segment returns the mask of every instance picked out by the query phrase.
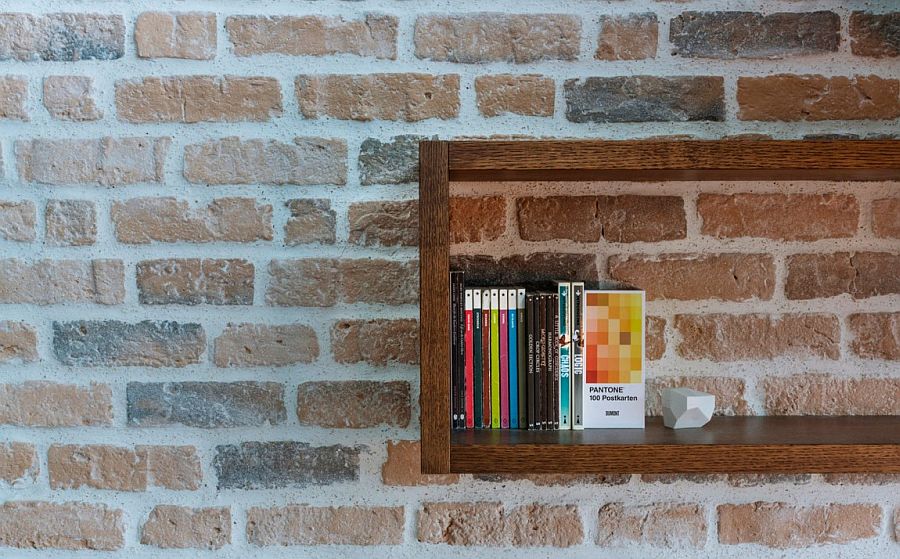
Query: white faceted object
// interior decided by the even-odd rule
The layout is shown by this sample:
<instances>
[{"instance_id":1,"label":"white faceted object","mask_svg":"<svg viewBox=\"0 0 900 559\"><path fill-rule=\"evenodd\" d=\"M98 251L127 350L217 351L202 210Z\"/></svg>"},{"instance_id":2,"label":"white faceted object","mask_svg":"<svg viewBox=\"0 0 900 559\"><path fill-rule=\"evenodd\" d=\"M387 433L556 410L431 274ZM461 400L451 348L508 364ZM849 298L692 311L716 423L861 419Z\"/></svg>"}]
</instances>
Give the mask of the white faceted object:
<instances>
[{"instance_id":1,"label":"white faceted object","mask_svg":"<svg viewBox=\"0 0 900 559\"><path fill-rule=\"evenodd\" d=\"M714 412L716 396L688 388L667 388L662 391L662 401L664 425L670 428L676 429L701 427L709 422Z\"/></svg>"}]
</instances>

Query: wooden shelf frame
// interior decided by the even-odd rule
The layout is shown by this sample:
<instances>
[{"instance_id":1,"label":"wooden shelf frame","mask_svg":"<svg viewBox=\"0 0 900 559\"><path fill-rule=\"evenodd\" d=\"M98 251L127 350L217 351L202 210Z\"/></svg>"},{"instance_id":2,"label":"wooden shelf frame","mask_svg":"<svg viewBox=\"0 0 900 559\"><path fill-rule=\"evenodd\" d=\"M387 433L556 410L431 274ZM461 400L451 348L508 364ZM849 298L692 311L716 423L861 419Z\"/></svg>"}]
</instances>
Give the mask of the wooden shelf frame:
<instances>
[{"instance_id":1,"label":"wooden shelf frame","mask_svg":"<svg viewBox=\"0 0 900 559\"><path fill-rule=\"evenodd\" d=\"M420 385L421 461L423 473L736 473L740 472L777 473L879 472L900 473L900 416L810 417L717 417L701 430L675 432L662 427L658 418L649 418L647 430L530 431L452 431L450 422L449 327L449 185L451 181L578 181L601 180L655 181L712 180L900 180L900 141L836 140L666 141L525 140L521 141L425 141L420 143L419 225L420 239Z\"/></svg>"}]
</instances>

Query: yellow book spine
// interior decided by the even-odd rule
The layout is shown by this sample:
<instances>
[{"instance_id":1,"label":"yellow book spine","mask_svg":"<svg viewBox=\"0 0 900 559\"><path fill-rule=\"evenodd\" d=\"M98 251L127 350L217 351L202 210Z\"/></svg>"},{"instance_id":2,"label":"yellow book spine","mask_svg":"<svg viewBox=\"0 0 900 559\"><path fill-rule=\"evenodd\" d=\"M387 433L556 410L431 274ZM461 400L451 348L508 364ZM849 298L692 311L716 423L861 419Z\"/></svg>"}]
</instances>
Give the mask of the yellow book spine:
<instances>
[{"instance_id":1,"label":"yellow book spine","mask_svg":"<svg viewBox=\"0 0 900 559\"><path fill-rule=\"evenodd\" d=\"M490 373L491 383L491 424L492 428L499 429L501 426L500 370L499 319L499 289L491 289L491 296L491 369Z\"/></svg>"}]
</instances>

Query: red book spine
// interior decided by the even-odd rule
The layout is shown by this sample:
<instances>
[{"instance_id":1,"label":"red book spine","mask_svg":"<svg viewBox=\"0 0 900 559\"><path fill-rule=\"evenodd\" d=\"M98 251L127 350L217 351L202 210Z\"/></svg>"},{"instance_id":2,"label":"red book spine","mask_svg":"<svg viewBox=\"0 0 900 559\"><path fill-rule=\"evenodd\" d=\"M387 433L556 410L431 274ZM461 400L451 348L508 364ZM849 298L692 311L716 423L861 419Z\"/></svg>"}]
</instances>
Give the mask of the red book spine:
<instances>
[{"instance_id":1,"label":"red book spine","mask_svg":"<svg viewBox=\"0 0 900 559\"><path fill-rule=\"evenodd\" d=\"M473 310L471 306L471 290L467 294L467 307L465 314L465 391L466 428L474 428L474 341Z\"/></svg>"}]
</instances>

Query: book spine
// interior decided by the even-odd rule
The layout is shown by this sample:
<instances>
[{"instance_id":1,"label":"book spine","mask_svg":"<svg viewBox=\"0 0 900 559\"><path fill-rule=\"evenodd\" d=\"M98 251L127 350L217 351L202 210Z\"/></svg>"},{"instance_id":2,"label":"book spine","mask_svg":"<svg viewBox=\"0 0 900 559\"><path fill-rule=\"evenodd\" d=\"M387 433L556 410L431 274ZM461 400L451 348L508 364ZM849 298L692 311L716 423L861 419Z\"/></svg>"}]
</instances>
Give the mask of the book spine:
<instances>
[{"instance_id":1,"label":"book spine","mask_svg":"<svg viewBox=\"0 0 900 559\"><path fill-rule=\"evenodd\" d=\"M472 289L466 289L464 298L465 322L465 334L464 341L465 363L465 427L468 429L474 428L474 319L473 314L474 310L473 301L474 294Z\"/></svg>"},{"instance_id":2,"label":"book spine","mask_svg":"<svg viewBox=\"0 0 900 559\"><path fill-rule=\"evenodd\" d=\"M483 289L482 292L482 420L481 427L487 429L491 428L491 381L490 370L491 362L490 309L490 289Z\"/></svg>"},{"instance_id":3,"label":"book spine","mask_svg":"<svg viewBox=\"0 0 900 559\"><path fill-rule=\"evenodd\" d=\"M535 429L535 376L536 369L535 348L535 307L536 303L534 295L526 295L526 331L527 341L526 345L527 351L526 361L527 371L527 381L528 385L526 398L527 402L527 425L529 430Z\"/></svg>"},{"instance_id":4,"label":"book spine","mask_svg":"<svg viewBox=\"0 0 900 559\"><path fill-rule=\"evenodd\" d=\"M472 423L474 428L481 428L483 419L482 418L483 407L482 406L483 383L482 374L482 311L482 298L480 289L473 289L473 334L472 338L473 352L473 376L472 380L473 394Z\"/></svg>"},{"instance_id":5,"label":"book spine","mask_svg":"<svg viewBox=\"0 0 900 559\"><path fill-rule=\"evenodd\" d=\"M491 427L496 429L500 428L501 422L501 406L500 402L501 398L500 376L499 315L499 289L490 289L491 309L491 370Z\"/></svg>"},{"instance_id":6,"label":"book spine","mask_svg":"<svg viewBox=\"0 0 900 559\"><path fill-rule=\"evenodd\" d=\"M572 286L572 317L571 321L572 341L572 428L578 430L584 429L583 419L584 363L583 318L584 290L584 284L576 281Z\"/></svg>"},{"instance_id":7,"label":"book spine","mask_svg":"<svg viewBox=\"0 0 900 559\"><path fill-rule=\"evenodd\" d=\"M559 356L560 339L557 334L559 330L559 298L558 294L554 294L550 297L551 301L549 320L551 333L548 354L550 362L551 391L550 392L551 403L550 408L550 421L553 429L560 429L560 423L559 411L560 407L560 379Z\"/></svg>"},{"instance_id":8,"label":"book spine","mask_svg":"<svg viewBox=\"0 0 900 559\"><path fill-rule=\"evenodd\" d=\"M501 395L501 428L509 428L510 424L509 366L508 345L508 290L504 289L499 289L500 313L500 322L499 326L500 344L500 373Z\"/></svg>"},{"instance_id":9,"label":"book spine","mask_svg":"<svg viewBox=\"0 0 900 559\"><path fill-rule=\"evenodd\" d=\"M546 348L547 344L546 299L546 295L539 295L538 318L539 323L538 332L539 348L538 346L539 364L537 372L536 403L537 418L536 423L539 430L547 429L546 412L547 401L546 399L548 374L547 373L547 357Z\"/></svg>"},{"instance_id":10,"label":"book spine","mask_svg":"<svg viewBox=\"0 0 900 559\"><path fill-rule=\"evenodd\" d=\"M517 324L518 320L516 304L516 289L509 289L507 294L508 312L508 370L509 378L508 382L509 386L509 428L515 429L519 429L519 404L518 377L518 357Z\"/></svg>"},{"instance_id":11,"label":"book spine","mask_svg":"<svg viewBox=\"0 0 900 559\"><path fill-rule=\"evenodd\" d=\"M450 272L450 293L451 299L450 303L451 333L451 361L450 365L451 381L451 422L452 428L457 429L459 425L458 393L457 393L459 381L458 374L458 348L461 342L459 339L459 330L458 325L460 320L457 287L459 272Z\"/></svg>"},{"instance_id":12,"label":"book spine","mask_svg":"<svg viewBox=\"0 0 900 559\"><path fill-rule=\"evenodd\" d=\"M518 424L520 429L525 429L527 425L527 408L526 404L527 400L527 377L526 361L527 357L525 348L526 340L526 331L525 300L526 294L525 289L517 289L517 307L516 311L517 323L517 334L516 339L518 364L517 365L518 412Z\"/></svg>"},{"instance_id":13,"label":"book spine","mask_svg":"<svg viewBox=\"0 0 900 559\"><path fill-rule=\"evenodd\" d=\"M559 390L558 394L559 406L559 413L558 420L560 429L566 430L571 429L571 363L570 359L571 343L571 334L570 330L571 322L570 315L571 293L571 283L561 281L558 285L558 331L559 349L558 353L559 371Z\"/></svg>"}]
</instances>

